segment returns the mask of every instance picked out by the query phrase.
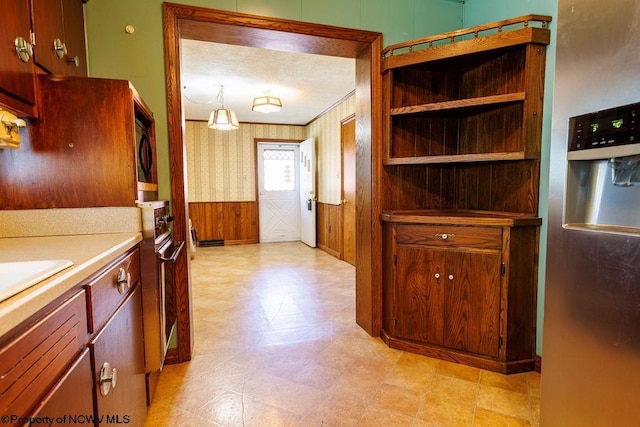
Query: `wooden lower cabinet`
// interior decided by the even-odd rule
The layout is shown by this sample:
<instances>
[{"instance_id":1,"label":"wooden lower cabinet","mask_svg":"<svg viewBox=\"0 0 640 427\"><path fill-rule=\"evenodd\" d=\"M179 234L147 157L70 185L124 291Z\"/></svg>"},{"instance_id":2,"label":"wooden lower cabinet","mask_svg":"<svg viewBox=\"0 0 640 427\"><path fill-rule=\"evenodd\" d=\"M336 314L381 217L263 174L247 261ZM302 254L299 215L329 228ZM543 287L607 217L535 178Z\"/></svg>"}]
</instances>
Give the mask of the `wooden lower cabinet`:
<instances>
[{"instance_id":1,"label":"wooden lower cabinet","mask_svg":"<svg viewBox=\"0 0 640 427\"><path fill-rule=\"evenodd\" d=\"M392 347L505 373L526 371L534 369L537 262L537 226L462 226L400 223L386 222L384 226L383 303L383 339Z\"/></svg>"},{"instance_id":2,"label":"wooden lower cabinet","mask_svg":"<svg viewBox=\"0 0 640 427\"><path fill-rule=\"evenodd\" d=\"M395 337L401 338L492 357L498 357L499 339L500 272L500 255L399 245L397 249L397 281L400 285L396 286L395 323Z\"/></svg>"},{"instance_id":3,"label":"wooden lower cabinet","mask_svg":"<svg viewBox=\"0 0 640 427\"><path fill-rule=\"evenodd\" d=\"M28 423L28 417L49 417L57 424L88 424L103 425L124 424L134 426L144 426L147 410L139 250L133 249L116 260L108 267L81 282L65 296L47 306L43 311L0 338L0 414L10 416L1 422L6 425L16 426ZM106 361L109 365L108 369L101 370Z\"/></svg>"},{"instance_id":4,"label":"wooden lower cabinet","mask_svg":"<svg viewBox=\"0 0 640 427\"><path fill-rule=\"evenodd\" d=\"M145 376L142 313L142 303L140 286L136 286L134 290L105 326L89 344L93 354L94 382L96 390L96 406L98 425L121 424L127 424L137 426L143 425L146 417L146 381Z\"/></svg>"},{"instance_id":5,"label":"wooden lower cabinet","mask_svg":"<svg viewBox=\"0 0 640 427\"><path fill-rule=\"evenodd\" d=\"M68 375L69 368L85 348L87 337L87 329L85 295L84 291L79 291L66 299L53 309L16 334L8 333L0 341L0 414L10 417L1 421L6 425L21 425L23 418L33 413L60 380ZM91 386L77 384L76 392L91 397Z\"/></svg>"},{"instance_id":6,"label":"wooden lower cabinet","mask_svg":"<svg viewBox=\"0 0 640 427\"><path fill-rule=\"evenodd\" d=\"M42 401L31 418L45 418L56 420L54 424L90 424L94 419L93 392L93 384L89 349L85 350L67 372Z\"/></svg>"}]
</instances>

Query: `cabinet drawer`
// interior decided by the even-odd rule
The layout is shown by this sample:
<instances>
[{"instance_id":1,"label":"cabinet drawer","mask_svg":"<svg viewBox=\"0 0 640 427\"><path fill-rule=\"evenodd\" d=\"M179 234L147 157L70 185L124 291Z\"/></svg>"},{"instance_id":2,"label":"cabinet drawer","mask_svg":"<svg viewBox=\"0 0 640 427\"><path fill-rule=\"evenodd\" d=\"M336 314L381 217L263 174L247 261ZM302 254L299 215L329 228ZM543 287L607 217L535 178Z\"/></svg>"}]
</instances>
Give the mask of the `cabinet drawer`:
<instances>
[{"instance_id":1,"label":"cabinet drawer","mask_svg":"<svg viewBox=\"0 0 640 427\"><path fill-rule=\"evenodd\" d=\"M39 321L0 350L0 413L23 417L30 413L34 404L39 401L59 379L85 345L87 337L86 303L84 291L81 291Z\"/></svg>"},{"instance_id":2,"label":"cabinet drawer","mask_svg":"<svg viewBox=\"0 0 640 427\"><path fill-rule=\"evenodd\" d=\"M87 285L87 292L89 319L89 332L92 333L96 331L105 324L108 319L116 310L119 305L124 301L130 290L140 279L140 260L139 249L136 249L115 265L109 269ZM119 277L124 278L129 277L129 285L122 283L118 285Z\"/></svg>"},{"instance_id":3,"label":"cabinet drawer","mask_svg":"<svg viewBox=\"0 0 640 427\"><path fill-rule=\"evenodd\" d=\"M500 249L502 246L502 228L478 227L448 226L435 226L415 224L400 224L397 228L396 239L398 243L426 245L444 247L453 247L460 246L490 249Z\"/></svg>"}]
</instances>

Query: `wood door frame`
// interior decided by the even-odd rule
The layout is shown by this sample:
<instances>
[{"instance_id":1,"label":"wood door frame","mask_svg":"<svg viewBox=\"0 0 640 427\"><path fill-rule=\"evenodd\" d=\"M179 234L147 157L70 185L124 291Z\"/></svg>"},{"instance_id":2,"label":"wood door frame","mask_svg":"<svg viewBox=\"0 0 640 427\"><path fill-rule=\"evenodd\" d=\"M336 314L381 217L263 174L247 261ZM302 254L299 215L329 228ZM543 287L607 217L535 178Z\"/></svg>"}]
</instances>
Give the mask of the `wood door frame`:
<instances>
[{"instance_id":1,"label":"wood door frame","mask_svg":"<svg viewBox=\"0 0 640 427\"><path fill-rule=\"evenodd\" d=\"M356 183L360 190L357 202L358 257L356 261L356 322L371 335L379 336L381 325L381 227L379 219L381 208L379 184L382 170L382 110L381 57L382 37L381 33L217 10L180 4L163 3L163 16L167 102L168 144L175 240L187 241L188 232L188 206L186 194L186 150L183 137L180 71L180 42L181 38L287 51L356 58L356 140L357 160ZM176 287L178 311L178 361L189 361L193 352L193 337L190 276L190 259L184 250L176 262Z\"/></svg>"},{"instance_id":2,"label":"wood door frame","mask_svg":"<svg viewBox=\"0 0 640 427\"><path fill-rule=\"evenodd\" d=\"M344 190L344 137L343 135L344 125L349 122L355 120L355 112L346 117L341 120L341 148L340 153L341 161L340 165L341 169L340 177L341 175L341 198L340 221L340 230L339 234L340 244L340 259L345 260L344 237L344 199L345 201Z\"/></svg>"}]
</instances>

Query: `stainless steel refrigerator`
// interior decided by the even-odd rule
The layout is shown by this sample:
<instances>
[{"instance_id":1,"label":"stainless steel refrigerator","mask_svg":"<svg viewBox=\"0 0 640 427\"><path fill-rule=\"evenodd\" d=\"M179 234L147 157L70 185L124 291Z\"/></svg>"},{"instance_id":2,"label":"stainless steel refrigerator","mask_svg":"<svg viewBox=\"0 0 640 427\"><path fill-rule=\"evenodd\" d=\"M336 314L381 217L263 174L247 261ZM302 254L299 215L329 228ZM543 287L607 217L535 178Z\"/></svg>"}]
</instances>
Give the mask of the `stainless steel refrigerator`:
<instances>
[{"instance_id":1,"label":"stainless steel refrigerator","mask_svg":"<svg viewBox=\"0 0 640 427\"><path fill-rule=\"evenodd\" d=\"M551 145L547 263L545 289L540 426L640 426L640 155L640 106L628 105L640 102L640 3L636 0L559 0Z\"/></svg>"}]
</instances>

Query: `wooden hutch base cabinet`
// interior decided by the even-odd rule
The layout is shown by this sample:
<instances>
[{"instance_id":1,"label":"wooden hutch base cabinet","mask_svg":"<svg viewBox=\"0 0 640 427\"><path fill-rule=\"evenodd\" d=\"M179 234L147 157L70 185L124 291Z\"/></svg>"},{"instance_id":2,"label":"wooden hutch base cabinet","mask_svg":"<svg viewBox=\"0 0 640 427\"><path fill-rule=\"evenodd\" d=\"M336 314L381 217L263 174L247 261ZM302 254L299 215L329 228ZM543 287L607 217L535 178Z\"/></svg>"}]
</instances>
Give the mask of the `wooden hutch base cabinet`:
<instances>
[{"instance_id":1,"label":"wooden hutch base cabinet","mask_svg":"<svg viewBox=\"0 0 640 427\"><path fill-rule=\"evenodd\" d=\"M383 52L384 149L382 179L383 235L382 338L391 347L504 373L534 370L539 227L538 204L542 113L546 46L549 42L548 16L530 15L391 46Z\"/></svg>"}]
</instances>

